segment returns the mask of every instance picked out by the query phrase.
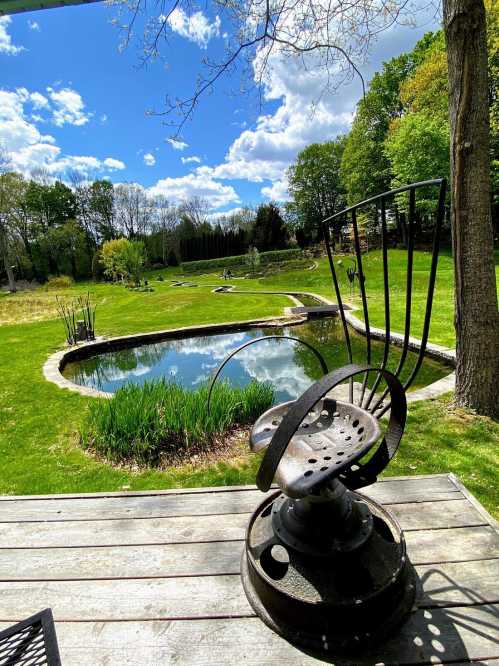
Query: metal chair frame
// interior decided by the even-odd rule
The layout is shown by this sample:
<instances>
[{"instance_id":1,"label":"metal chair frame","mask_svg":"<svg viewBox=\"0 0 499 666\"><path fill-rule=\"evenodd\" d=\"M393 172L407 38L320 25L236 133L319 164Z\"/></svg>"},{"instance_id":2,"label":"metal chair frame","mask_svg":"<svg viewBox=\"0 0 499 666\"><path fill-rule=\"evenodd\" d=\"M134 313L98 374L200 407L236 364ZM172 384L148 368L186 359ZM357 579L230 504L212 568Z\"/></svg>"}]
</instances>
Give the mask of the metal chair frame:
<instances>
[{"instance_id":1,"label":"metal chair frame","mask_svg":"<svg viewBox=\"0 0 499 666\"><path fill-rule=\"evenodd\" d=\"M318 401L323 396L318 389L323 385L329 390L338 384L337 375L344 375L343 380L349 381L349 402L369 412L379 420L392 408L392 399L405 402L405 393L414 381L421 367L427 346L434 293L441 231L445 215L446 179L442 178L409 184L380 194L357 203L323 220L321 225L333 286L343 329L349 364L328 374L325 362L321 362L324 377L313 385L297 402L310 395L316 395ZM400 376L406 364L409 349L412 318L412 303L416 210L416 192L424 188L438 188L432 244L432 250L421 339L415 364L404 383L400 383ZM387 211L394 198L408 192L408 214L401 222L404 228L407 247L407 261L404 329L401 355L395 370L390 373L387 368L392 340L391 331L388 249ZM383 281L384 319L384 346L381 365L372 366L372 337L358 224L358 210L373 206L381 227L381 246ZM350 332L334 260L335 254L331 240L331 225L340 223L352 225L355 255L365 329L366 351L365 361L360 365L354 364ZM356 469L346 469L338 478L351 490L373 483L395 454L404 430L405 417L395 424L392 418L386 433L367 462L357 462ZM268 447L261 465L257 482L260 488L266 490L286 448L280 427L272 444L281 444ZM242 349L254 343L277 336L268 336L246 343L229 354L214 374L209 391L208 406L214 385L224 366ZM363 375L359 397L354 395L354 379L355 375ZM308 343L303 343L313 351L320 362L321 354ZM376 393L383 378L388 385L378 394ZM389 384L388 376L394 377L397 388ZM373 381L368 387L369 373L376 375ZM291 340L302 341L284 336Z\"/></svg>"},{"instance_id":2,"label":"metal chair frame","mask_svg":"<svg viewBox=\"0 0 499 666\"><path fill-rule=\"evenodd\" d=\"M35 666L61 666L61 662L59 652L53 617L51 609L46 609L0 632L0 666L14 666L20 664L29 664ZM43 643L39 641L41 635Z\"/></svg>"}]
</instances>

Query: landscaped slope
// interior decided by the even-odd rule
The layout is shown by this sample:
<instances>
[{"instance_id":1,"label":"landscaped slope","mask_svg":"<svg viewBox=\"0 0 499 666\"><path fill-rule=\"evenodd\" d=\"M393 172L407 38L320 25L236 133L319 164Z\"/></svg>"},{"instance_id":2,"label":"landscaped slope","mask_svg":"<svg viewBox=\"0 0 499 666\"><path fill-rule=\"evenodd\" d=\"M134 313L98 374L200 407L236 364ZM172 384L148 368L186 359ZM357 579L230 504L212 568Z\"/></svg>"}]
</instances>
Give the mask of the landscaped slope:
<instances>
[{"instance_id":1,"label":"landscaped slope","mask_svg":"<svg viewBox=\"0 0 499 666\"><path fill-rule=\"evenodd\" d=\"M59 388L43 379L42 366L48 356L64 344L64 334L61 322L51 319L32 321L29 299L39 298L51 306L55 293L38 292L0 297L0 319L5 319L14 308L16 317L27 322L0 326L0 364L2 375L0 390L0 493L25 494L107 491L118 490L124 486L136 489L247 483L253 483L258 459L248 454L244 445L235 448L234 457L215 463L192 464L163 471L133 471L104 464L82 450L76 443L76 435L89 399ZM499 426L488 419L475 417L468 412L451 410L448 400L443 399L426 404L411 405L408 424L399 454L388 470L390 474L417 474L454 471L493 513L499 514L496 478L496 470L499 463ZM225 283L214 275L195 278L204 287L192 288L170 287L167 282L152 282L155 291L151 293L130 292L119 286L84 284L63 293L66 298L89 289L97 305L97 334L116 335L205 323L251 319L279 314L289 302L285 297L262 295L212 294L209 285ZM268 280L239 280L237 286L246 289L289 289L314 291L331 297L330 279L322 259L318 270L287 272ZM452 342L450 259L444 256L439 273L431 340L446 345ZM164 271L165 277L172 277L173 270ZM374 272L370 279L372 287L376 280ZM415 309L415 317L420 317L419 308ZM374 269L376 257L373 252L372 259ZM380 299L375 294L373 304ZM44 316L39 310L35 317Z\"/></svg>"}]
</instances>

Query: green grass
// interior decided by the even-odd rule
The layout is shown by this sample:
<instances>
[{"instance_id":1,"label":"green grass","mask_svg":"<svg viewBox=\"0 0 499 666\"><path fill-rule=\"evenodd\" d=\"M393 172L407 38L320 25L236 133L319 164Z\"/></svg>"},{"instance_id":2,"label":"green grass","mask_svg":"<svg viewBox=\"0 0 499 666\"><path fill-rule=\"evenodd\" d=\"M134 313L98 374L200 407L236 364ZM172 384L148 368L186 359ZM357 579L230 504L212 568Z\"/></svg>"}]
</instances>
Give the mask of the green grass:
<instances>
[{"instance_id":1,"label":"green grass","mask_svg":"<svg viewBox=\"0 0 499 666\"><path fill-rule=\"evenodd\" d=\"M250 319L280 314L289 301L286 297L263 295L211 294L211 285L226 284L216 275L196 277L199 288L171 288L169 280L179 275L179 269L162 270L165 282L156 282L157 271L150 274L153 293L131 292L120 286L86 283L58 292L38 291L0 297L0 365L2 376L0 387L0 493L19 494L113 491L126 487L142 489L253 483L259 458L246 452L237 452L233 461L134 471L105 464L78 445L78 433L92 399L58 388L44 379L41 368L48 356L65 344L62 323L56 320L55 293L68 300L89 291L97 306L96 328L99 335L117 335L200 324ZM493 514L499 515L499 500L496 468L499 463L499 425L488 419L475 417L468 412L451 410L448 398L411 406L408 424L399 454L387 472L391 474L419 474L454 471ZM306 290L332 297L330 279L325 261L320 259L317 271L294 270L261 279L234 281L238 288L260 290ZM433 342L453 346L452 303L452 262L445 253L440 259L433 319L430 338ZM378 254L372 252L366 260L366 273L374 324L383 325ZM402 330L401 288L404 280L404 253L395 251L392 256L394 328ZM417 253L415 265L420 277L416 282L413 335L417 335L424 296L421 292L429 257Z\"/></svg>"},{"instance_id":2,"label":"green grass","mask_svg":"<svg viewBox=\"0 0 499 666\"><path fill-rule=\"evenodd\" d=\"M250 425L273 404L274 390L270 385L251 382L243 388L230 387L226 382L215 386L208 406L208 386L203 386L191 392L177 384L161 380L148 382L140 386L132 384L126 385L119 389L111 400L96 400L91 403L87 417L81 429L82 444L117 462L127 461L166 466L180 456L192 453L206 452L223 437L229 435L236 426Z\"/></svg>"}]
</instances>

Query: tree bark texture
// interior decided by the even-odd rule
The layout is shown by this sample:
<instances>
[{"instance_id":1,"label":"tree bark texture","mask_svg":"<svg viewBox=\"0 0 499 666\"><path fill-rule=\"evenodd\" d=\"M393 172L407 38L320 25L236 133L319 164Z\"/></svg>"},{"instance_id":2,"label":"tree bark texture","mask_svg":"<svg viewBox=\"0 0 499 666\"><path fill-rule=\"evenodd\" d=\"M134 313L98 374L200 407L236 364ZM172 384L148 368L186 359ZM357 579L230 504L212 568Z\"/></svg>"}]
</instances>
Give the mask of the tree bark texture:
<instances>
[{"instance_id":1,"label":"tree bark texture","mask_svg":"<svg viewBox=\"0 0 499 666\"><path fill-rule=\"evenodd\" d=\"M489 150L490 133L488 107L486 20L483 0L443 0L444 26L447 48L449 83L449 108L451 139L451 215L455 281L455 318L457 363L455 400L458 405L469 407L484 415L497 415L499 407L498 389L499 383L499 319L493 247L493 232L491 216Z\"/></svg>"},{"instance_id":2,"label":"tree bark texture","mask_svg":"<svg viewBox=\"0 0 499 666\"><path fill-rule=\"evenodd\" d=\"M7 276L9 288L9 292L16 292L17 290L14 275L8 256L5 252L3 258L4 268Z\"/></svg>"}]
</instances>

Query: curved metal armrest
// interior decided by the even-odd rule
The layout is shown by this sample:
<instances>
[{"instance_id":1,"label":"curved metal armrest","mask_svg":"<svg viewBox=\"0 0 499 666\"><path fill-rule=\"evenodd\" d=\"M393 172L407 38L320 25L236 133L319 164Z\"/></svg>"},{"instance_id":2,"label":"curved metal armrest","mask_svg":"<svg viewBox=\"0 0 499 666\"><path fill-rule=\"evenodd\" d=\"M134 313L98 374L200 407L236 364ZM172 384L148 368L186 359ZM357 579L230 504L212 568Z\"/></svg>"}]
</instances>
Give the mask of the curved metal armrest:
<instances>
[{"instance_id":1,"label":"curved metal armrest","mask_svg":"<svg viewBox=\"0 0 499 666\"><path fill-rule=\"evenodd\" d=\"M365 465L360 465L358 470L345 469L341 478L346 486L353 489L367 485L376 480L376 476L384 469L397 450L404 430L407 408L405 393L402 384L392 372L375 367L350 364L325 375L311 386L293 403L277 428L271 442L266 451L257 474L256 482L259 489L265 492L270 488L280 462L293 436L306 416L319 400L338 385L358 374L370 372L380 373L387 383L391 398L390 418L386 432L374 454Z\"/></svg>"},{"instance_id":2,"label":"curved metal armrest","mask_svg":"<svg viewBox=\"0 0 499 666\"><path fill-rule=\"evenodd\" d=\"M328 368L325 360L318 350L309 343L296 337L285 335L268 335L248 341L229 353L218 367L210 382L207 401L208 413L210 408L212 393L216 382L226 364L241 351L250 346L264 341L275 340L286 340L298 343L303 345L313 352L313 353L320 363L322 371L324 374L328 372Z\"/></svg>"}]
</instances>

